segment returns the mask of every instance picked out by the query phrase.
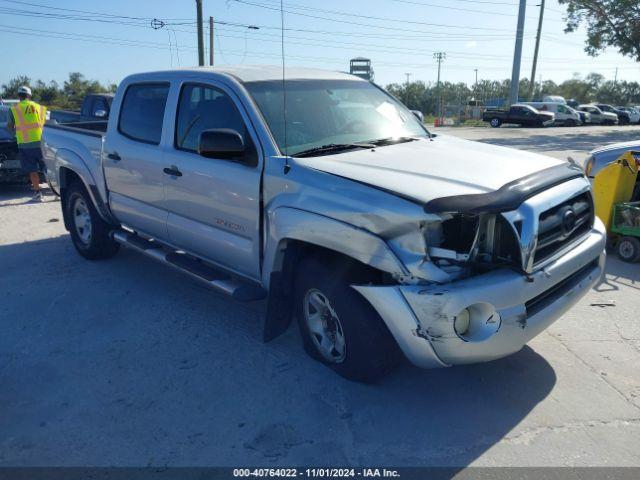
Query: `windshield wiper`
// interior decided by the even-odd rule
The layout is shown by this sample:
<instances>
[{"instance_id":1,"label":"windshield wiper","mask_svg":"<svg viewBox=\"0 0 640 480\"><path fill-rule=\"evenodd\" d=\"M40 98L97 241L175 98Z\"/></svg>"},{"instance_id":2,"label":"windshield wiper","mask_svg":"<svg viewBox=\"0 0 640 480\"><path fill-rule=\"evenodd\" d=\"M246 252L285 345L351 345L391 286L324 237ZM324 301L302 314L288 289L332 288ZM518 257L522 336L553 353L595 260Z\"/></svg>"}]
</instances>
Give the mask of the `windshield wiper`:
<instances>
[{"instance_id":1,"label":"windshield wiper","mask_svg":"<svg viewBox=\"0 0 640 480\"><path fill-rule=\"evenodd\" d=\"M368 143L334 143L312 148L298 152L292 155L294 157L308 157L330 153L333 153L357 148L366 149L375 148L377 145L372 142Z\"/></svg>"},{"instance_id":2,"label":"windshield wiper","mask_svg":"<svg viewBox=\"0 0 640 480\"><path fill-rule=\"evenodd\" d=\"M368 143L378 146L392 145L402 143L412 142L418 139L414 137L410 137L405 136L401 137L390 137L379 139L369 141Z\"/></svg>"}]
</instances>

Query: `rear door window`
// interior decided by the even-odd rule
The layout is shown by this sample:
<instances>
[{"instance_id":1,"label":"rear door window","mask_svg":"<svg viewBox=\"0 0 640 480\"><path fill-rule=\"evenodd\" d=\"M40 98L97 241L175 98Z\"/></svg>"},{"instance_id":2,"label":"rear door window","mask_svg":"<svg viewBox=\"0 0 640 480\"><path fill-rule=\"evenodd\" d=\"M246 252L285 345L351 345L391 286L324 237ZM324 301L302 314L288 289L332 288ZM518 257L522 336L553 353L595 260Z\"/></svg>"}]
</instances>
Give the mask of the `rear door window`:
<instances>
[{"instance_id":1,"label":"rear door window","mask_svg":"<svg viewBox=\"0 0 640 480\"><path fill-rule=\"evenodd\" d=\"M119 132L125 136L137 141L154 144L159 144L161 139L163 122L169 88L169 83L148 83L144 84L134 84L128 87L121 106L118 128Z\"/></svg>"},{"instance_id":2,"label":"rear door window","mask_svg":"<svg viewBox=\"0 0 640 480\"><path fill-rule=\"evenodd\" d=\"M94 102L92 108L91 115L96 117L96 113L100 111L108 112L109 108L107 101L102 97L97 97Z\"/></svg>"}]
</instances>

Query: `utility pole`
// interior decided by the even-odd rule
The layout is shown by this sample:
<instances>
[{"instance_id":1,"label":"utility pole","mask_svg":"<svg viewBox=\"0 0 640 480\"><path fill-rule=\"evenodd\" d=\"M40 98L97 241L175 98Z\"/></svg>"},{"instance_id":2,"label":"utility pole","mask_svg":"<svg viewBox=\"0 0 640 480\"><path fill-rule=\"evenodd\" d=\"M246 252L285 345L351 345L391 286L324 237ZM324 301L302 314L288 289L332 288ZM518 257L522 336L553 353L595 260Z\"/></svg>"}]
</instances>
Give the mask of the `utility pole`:
<instances>
[{"instance_id":1,"label":"utility pole","mask_svg":"<svg viewBox=\"0 0 640 480\"><path fill-rule=\"evenodd\" d=\"M532 69L530 80L529 91L527 97L529 101L533 101L533 93L534 89L535 79L539 49L543 19L545 3L545 0L541 0L539 18L536 40L534 54Z\"/></svg>"},{"instance_id":2,"label":"utility pole","mask_svg":"<svg viewBox=\"0 0 640 480\"><path fill-rule=\"evenodd\" d=\"M437 82L438 100L437 112L438 118L441 118L441 106L442 100L440 84L441 64L446 58L446 52L435 52L432 57L437 60L438 64Z\"/></svg>"},{"instance_id":3,"label":"utility pole","mask_svg":"<svg viewBox=\"0 0 640 480\"><path fill-rule=\"evenodd\" d=\"M478 84L478 69L476 68L475 70L474 68L475 76L474 93L474 99L477 100L477 98L475 98L477 96Z\"/></svg>"},{"instance_id":4,"label":"utility pole","mask_svg":"<svg viewBox=\"0 0 640 480\"><path fill-rule=\"evenodd\" d=\"M617 66L615 70L614 85L617 84L618 68Z\"/></svg>"},{"instance_id":5,"label":"utility pole","mask_svg":"<svg viewBox=\"0 0 640 480\"><path fill-rule=\"evenodd\" d=\"M214 66L214 20L212 16L210 16L209 21L209 62L210 66Z\"/></svg>"},{"instance_id":6,"label":"utility pole","mask_svg":"<svg viewBox=\"0 0 640 480\"><path fill-rule=\"evenodd\" d=\"M406 77L406 85L408 86L410 82L410 78L412 75L412 73L405 73Z\"/></svg>"},{"instance_id":7,"label":"utility pole","mask_svg":"<svg viewBox=\"0 0 640 480\"><path fill-rule=\"evenodd\" d=\"M509 105L511 105L518 102L519 94L519 84L523 37L524 25L526 9L526 0L520 0L519 7L514 55L510 88L509 95Z\"/></svg>"},{"instance_id":8,"label":"utility pole","mask_svg":"<svg viewBox=\"0 0 640 480\"><path fill-rule=\"evenodd\" d=\"M196 0L197 12L197 20L198 54L198 62L199 66L204 66L204 48L203 25L202 0Z\"/></svg>"},{"instance_id":9,"label":"utility pole","mask_svg":"<svg viewBox=\"0 0 640 480\"><path fill-rule=\"evenodd\" d=\"M408 104L409 96L409 90L410 78L412 75L412 73L405 73L406 77L405 90L405 97L404 101L405 105Z\"/></svg>"}]
</instances>

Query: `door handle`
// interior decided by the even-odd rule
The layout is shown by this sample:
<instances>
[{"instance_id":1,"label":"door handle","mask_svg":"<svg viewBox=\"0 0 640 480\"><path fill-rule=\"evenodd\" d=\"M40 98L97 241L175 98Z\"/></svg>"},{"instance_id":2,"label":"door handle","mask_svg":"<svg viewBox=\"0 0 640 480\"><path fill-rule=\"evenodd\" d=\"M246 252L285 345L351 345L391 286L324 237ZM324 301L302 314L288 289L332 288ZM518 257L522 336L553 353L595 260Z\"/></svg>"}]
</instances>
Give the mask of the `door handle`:
<instances>
[{"instance_id":1,"label":"door handle","mask_svg":"<svg viewBox=\"0 0 640 480\"><path fill-rule=\"evenodd\" d=\"M111 152L113 153L108 153L107 156L110 159L117 162L118 161L119 161L122 159L118 154L117 152Z\"/></svg>"},{"instance_id":2,"label":"door handle","mask_svg":"<svg viewBox=\"0 0 640 480\"><path fill-rule=\"evenodd\" d=\"M164 168L163 171L166 174L171 176L180 177L182 176L182 174L176 166L172 165L171 167Z\"/></svg>"}]
</instances>

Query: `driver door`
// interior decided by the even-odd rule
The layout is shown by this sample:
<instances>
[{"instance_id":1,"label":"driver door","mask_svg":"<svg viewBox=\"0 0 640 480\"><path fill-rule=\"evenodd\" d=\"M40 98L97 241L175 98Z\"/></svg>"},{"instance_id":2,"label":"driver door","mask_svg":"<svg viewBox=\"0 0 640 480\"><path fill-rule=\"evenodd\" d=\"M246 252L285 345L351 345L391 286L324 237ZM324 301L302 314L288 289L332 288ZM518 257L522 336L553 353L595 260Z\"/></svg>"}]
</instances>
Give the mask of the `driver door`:
<instances>
[{"instance_id":1,"label":"driver door","mask_svg":"<svg viewBox=\"0 0 640 480\"><path fill-rule=\"evenodd\" d=\"M179 175L166 175L165 191L168 214L167 224L170 241L175 246L248 277L256 279L260 278L260 193L262 160L257 147L257 137L252 130L242 107L231 92L221 85L194 82L181 84L175 121L174 143L164 157L164 162ZM245 158L240 161L227 159L207 158L198 154L199 134L204 130L221 128L236 130L243 138L246 150Z\"/></svg>"}]
</instances>

